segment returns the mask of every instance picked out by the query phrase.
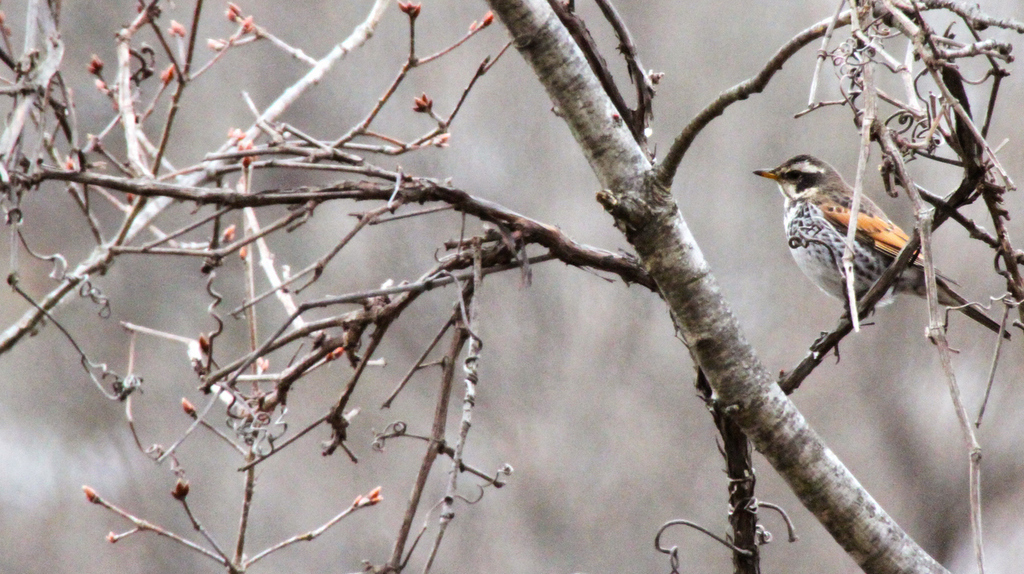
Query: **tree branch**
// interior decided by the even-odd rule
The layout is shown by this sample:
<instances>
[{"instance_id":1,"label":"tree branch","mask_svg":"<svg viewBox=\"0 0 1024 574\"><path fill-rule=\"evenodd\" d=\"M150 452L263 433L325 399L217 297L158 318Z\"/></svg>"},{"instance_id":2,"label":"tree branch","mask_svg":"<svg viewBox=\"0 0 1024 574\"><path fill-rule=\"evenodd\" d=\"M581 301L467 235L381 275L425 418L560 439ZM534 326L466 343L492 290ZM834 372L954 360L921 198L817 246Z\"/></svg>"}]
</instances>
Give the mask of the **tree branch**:
<instances>
[{"instance_id":1,"label":"tree branch","mask_svg":"<svg viewBox=\"0 0 1024 574\"><path fill-rule=\"evenodd\" d=\"M834 18L828 18L800 32L780 48L776 52L756 75L723 92L713 101L696 115L677 137L656 170L657 183L666 189L671 186L680 163L692 143L703 129L731 105L765 89L776 72L780 71L787 60L811 42L825 34L831 26L844 26L850 24L850 11L845 11Z\"/></svg>"},{"instance_id":2,"label":"tree branch","mask_svg":"<svg viewBox=\"0 0 1024 574\"><path fill-rule=\"evenodd\" d=\"M691 232L663 183L670 180L675 168L653 175L625 127L614 125L610 118L613 108L576 48L547 5L537 0L489 0L490 6L512 34L519 49L565 119L604 188L597 196L637 251L671 309L680 336L697 365L704 370L727 415L740 426L754 444L837 541L867 573L946 572L894 522L829 449L775 383L746 340ZM681 157L685 144L675 154ZM828 23L821 23L821 34Z\"/></svg>"}]
</instances>

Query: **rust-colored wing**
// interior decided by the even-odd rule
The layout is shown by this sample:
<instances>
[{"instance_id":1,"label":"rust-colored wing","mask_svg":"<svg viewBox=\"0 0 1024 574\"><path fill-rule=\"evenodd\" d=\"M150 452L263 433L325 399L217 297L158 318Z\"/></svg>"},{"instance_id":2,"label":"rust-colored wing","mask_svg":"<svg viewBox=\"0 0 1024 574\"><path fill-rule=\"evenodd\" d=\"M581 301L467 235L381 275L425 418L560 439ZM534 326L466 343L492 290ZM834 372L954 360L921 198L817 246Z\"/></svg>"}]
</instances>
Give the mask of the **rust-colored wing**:
<instances>
[{"instance_id":1,"label":"rust-colored wing","mask_svg":"<svg viewBox=\"0 0 1024 574\"><path fill-rule=\"evenodd\" d=\"M891 222L876 208L866 204L857 219L857 235L864 240L871 240L879 251L895 257L909 240L908 235L900 228ZM849 208L833 203L827 203L820 206L826 219L840 227L844 230L848 229L851 217L851 212Z\"/></svg>"}]
</instances>

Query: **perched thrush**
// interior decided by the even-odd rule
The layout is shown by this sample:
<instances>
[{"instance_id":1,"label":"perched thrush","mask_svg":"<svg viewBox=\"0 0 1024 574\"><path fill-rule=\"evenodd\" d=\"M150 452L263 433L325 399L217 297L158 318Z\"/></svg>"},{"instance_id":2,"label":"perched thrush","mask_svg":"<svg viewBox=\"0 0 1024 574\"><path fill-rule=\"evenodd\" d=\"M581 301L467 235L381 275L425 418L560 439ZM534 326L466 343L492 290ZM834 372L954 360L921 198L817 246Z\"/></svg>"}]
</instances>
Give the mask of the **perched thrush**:
<instances>
[{"instance_id":1,"label":"perched thrush","mask_svg":"<svg viewBox=\"0 0 1024 574\"><path fill-rule=\"evenodd\" d=\"M776 181L784 198L784 223L790 250L799 267L817 286L831 296L846 300L846 283L842 269L842 261L851 214L853 190L830 164L808 155L798 155L773 169L753 171L757 175ZM909 240L907 234L892 222L874 202L862 195L854 248L853 263L856 295L859 300L881 275ZM968 301L950 287L947 279L937 276L938 303L947 306L956 306L962 313L997 333L1001 332L999 324L973 306L967 306ZM924 298L925 292L923 267L919 258L901 274L893 286L877 304L881 306L891 302L893 293L909 292Z\"/></svg>"}]
</instances>

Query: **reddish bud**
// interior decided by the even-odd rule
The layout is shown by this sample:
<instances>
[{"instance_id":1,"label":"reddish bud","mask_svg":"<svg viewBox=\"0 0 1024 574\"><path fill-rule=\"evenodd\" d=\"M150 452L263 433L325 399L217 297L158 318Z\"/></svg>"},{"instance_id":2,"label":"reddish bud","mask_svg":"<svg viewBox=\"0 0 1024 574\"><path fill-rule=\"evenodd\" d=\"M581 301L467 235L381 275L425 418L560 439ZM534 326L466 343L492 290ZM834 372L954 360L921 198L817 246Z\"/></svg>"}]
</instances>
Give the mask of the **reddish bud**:
<instances>
[{"instance_id":1,"label":"reddish bud","mask_svg":"<svg viewBox=\"0 0 1024 574\"><path fill-rule=\"evenodd\" d=\"M126 193L126 201L129 203L134 203L136 197L135 194L130 193Z\"/></svg>"},{"instance_id":2,"label":"reddish bud","mask_svg":"<svg viewBox=\"0 0 1024 574\"><path fill-rule=\"evenodd\" d=\"M93 54L87 66L87 70L89 74L96 75L100 74L104 66L104 63L97 55Z\"/></svg>"},{"instance_id":3,"label":"reddish bud","mask_svg":"<svg viewBox=\"0 0 1024 574\"><path fill-rule=\"evenodd\" d=\"M242 140L246 136L244 132L237 128L232 128L228 133L228 138L232 140L238 141Z\"/></svg>"},{"instance_id":4,"label":"reddish bud","mask_svg":"<svg viewBox=\"0 0 1024 574\"><path fill-rule=\"evenodd\" d=\"M413 110L419 113L428 113L432 108L432 101L424 92L421 96L414 99L414 103Z\"/></svg>"},{"instance_id":5,"label":"reddish bud","mask_svg":"<svg viewBox=\"0 0 1024 574\"><path fill-rule=\"evenodd\" d=\"M248 151L254 148L253 141L244 140L238 143L237 147L239 151ZM246 168L250 167L253 161L253 157L248 155L243 157L241 161L242 165Z\"/></svg>"},{"instance_id":6,"label":"reddish bud","mask_svg":"<svg viewBox=\"0 0 1024 574\"><path fill-rule=\"evenodd\" d=\"M75 162L73 158L69 156L65 162L64 166L65 170L70 171L74 171L75 169Z\"/></svg>"},{"instance_id":7,"label":"reddish bud","mask_svg":"<svg viewBox=\"0 0 1024 574\"><path fill-rule=\"evenodd\" d=\"M370 504L377 504L383 500L381 493L382 487L378 486L369 493L368 497L370 501Z\"/></svg>"},{"instance_id":8,"label":"reddish bud","mask_svg":"<svg viewBox=\"0 0 1024 574\"><path fill-rule=\"evenodd\" d=\"M107 86L106 82L99 78L97 78L94 83L97 90L104 94L109 94L109 89Z\"/></svg>"},{"instance_id":9,"label":"reddish bud","mask_svg":"<svg viewBox=\"0 0 1024 574\"><path fill-rule=\"evenodd\" d=\"M180 23L174 20L172 20L168 30L168 32L171 36L175 36L184 38L187 32L184 26Z\"/></svg>"},{"instance_id":10,"label":"reddish bud","mask_svg":"<svg viewBox=\"0 0 1024 574\"><path fill-rule=\"evenodd\" d=\"M239 251L239 256L242 260L246 259L248 255L248 251L247 246L242 246Z\"/></svg>"},{"instance_id":11,"label":"reddish bud","mask_svg":"<svg viewBox=\"0 0 1024 574\"><path fill-rule=\"evenodd\" d=\"M189 492L190 488L188 481L184 479L179 478L174 488L171 492L172 497L178 500L184 500L187 496Z\"/></svg>"},{"instance_id":12,"label":"reddish bud","mask_svg":"<svg viewBox=\"0 0 1024 574\"><path fill-rule=\"evenodd\" d=\"M229 242L233 241L236 235L236 225L232 224L225 229L222 233L221 237L222 241Z\"/></svg>"},{"instance_id":13,"label":"reddish bud","mask_svg":"<svg viewBox=\"0 0 1024 574\"><path fill-rule=\"evenodd\" d=\"M246 17L241 23L243 32L248 34L249 33L253 33L255 30L254 20L253 16Z\"/></svg>"},{"instance_id":14,"label":"reddish bud","mask_svg":"<svg viewBox=\"0 0 1024 574\"><path fill-rule=\"evenodd\" d=\"M445 133L433 138L432 145L442 148L448 147L450 138L450 133Z\"/></svg>"},{"instance_id":15,"label":"reddish bud","mask_svg":"<svg viewBox=\"0 0 1024 574\"><path fill-rule=\"evenodd\" d=\"M239 6L232 2L228 2L228 7L225 13L228 20L234 22L241 18L241 10Z\"/></svg>"},{"instance_id":16,"label":"reddish bud","mask_svg":"<svg viewBox=\"0 0 1024 574\"><path fill-rule=\"evenodd\" d=\"M481 25L481 29L489 26L494 22L494 16L492 11L488 11L482 20Z\"/></svg>"},{"instance_id":17,"label":"reddish bud","mask_svg":"<svg viewBox=\"0 0 1024 574\"><path fill-rule=\"evenodd\" d=\"M270 367L268 358L261 357L256 360L256 366L259 374L266 372Z\"/></svg>"},{"instance_id":18,"label":"reddish bud","mask_svg":"<svg viewBox=\"0 0 1024 574\"><path fill-rule=\"evenodd\" d=\"M99 497L95 490L90 487L84 484L82 488L86 496L88 501L95 504L99 502Z\"/></svg>"},{"instance_id":19,"label":"reddish bud","mask_svg":"<svg viewBox=\"0 0 1024 574\"><path fill-rule=\"evenodd\" d=\"M420 14L421 8L421 4L417 3L407 2L399 2L399 9L403 12L409 15L410 19L415 19Z\"/></svg>"},{"instance_id":20,"label":"reddish bud","mask_svg":"<svg viewBox=\"0 0 1024 574\"><path fill-rule=\"evenodd\" d=\"M170 83L173 80L175 71L173 64L170 64L161 74L161 80L165 85Z\"/></svg>"},{"instance_id":21,"label":"reddish bud","mask_svg":"<svg viewBox=\"0 0 1024 574\"><path fill-rule=\"evenodd\" d=\"M338 346L333 350L326 356L325 360L329 362L337 359L343 356L345 352L345 346Z\"/></svg>"},{"instance_id":22,"label":"reddish bud","mask_svg":"<svg viewBox=\"0 0 1024 574\"><path fill-rule=\"evenodd\" d=\"M106 538L106 540L110 543L114 543L118 541L118 539L117 535L113 532L109 532Z\"/></svg>"},{"instance_id":23,"label":"reddish bud","mask_svg":"<svg viewBox=\"0 0 1024 574\"><path fill-rule=\"evenodd\" d=\"M380 494L382 488L378 486L367 495L363 496L358 496L353 503L353 506L358 507L369 506L377 504L383 500Z\"/></svg>"},{"instance_id":24,"label":"reddish bud","mask_svg":"<svg viewBox=\"0 0 1024 574\"><path fill-rule=\"evenodd\" d=\"M186 398L182 398L181 405L183 410L188 416L192 417L196 417L196 411L194 405Z\"/></svg>"},{"instance_id":25,"label":"reddish bud","mask_svg":"<svg viewBox=\"0 0 1024 574\"><path fill-rule=\"evenodd\" d=\"M209 355L211 348L211 343L208 337L204 333L199 337L198 341L201 352L205 355Z\"/></svg>"}]
</instances>

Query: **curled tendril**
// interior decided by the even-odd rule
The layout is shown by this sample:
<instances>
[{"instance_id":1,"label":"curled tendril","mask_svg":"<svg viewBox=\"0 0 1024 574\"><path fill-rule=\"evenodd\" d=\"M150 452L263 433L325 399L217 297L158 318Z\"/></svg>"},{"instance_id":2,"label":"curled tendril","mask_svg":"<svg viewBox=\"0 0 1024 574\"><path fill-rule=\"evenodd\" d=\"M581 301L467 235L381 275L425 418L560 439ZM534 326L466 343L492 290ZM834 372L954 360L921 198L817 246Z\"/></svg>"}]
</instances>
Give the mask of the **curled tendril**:
<instances>
[{"instance_id":1,"label":"curled tendril","mask_svg":"<svg viewBox=\"0 0 1024 574\"><path fill-rule=\"evenodd\" d=\"M919 119L913 114L906 110L900 109L884 120L884 125L896 132L900 134L905 134L913 128L917 131L919 123L927 125L926 119Z\"/></svg>"},{"instance_id":2,"label":"curled tendril","mask_svg":"<svg viewBox=\"0 0 1024 574\"><path fill-rule=\"evenodd\" d=\"M913 79L913 84L916 97L923 101L928 101L928 98L922 95L921 88L919 84L919 81L921 78L928 77L928 69L924 68L915 75Z\"/></svg>"},{"instance_id":3,"label":"curled tendril","mask_svg":"<svg viewBox=\"0 0 1024 574\"><path fill-rule=\"evenodd\" d=\"M384 446L387 439L405 435L407 431L407 424L402 421L397 421L388 425L383 432L375 434L371 446L375 451L380 452L384 451Z\"/></svg>"},{"instance_id":4,"label":"curled tendril","mask_svg":"<svg viewBox=\"0 0 1024 574\"><path fill-rule=\"evenodd\" d=\"M862 70L865 63L871 59L863 59L863 49L852 39L847 39L833 50L831 57L840 90L851 103L863 92Z\"/></svg>"},{"instance_id":5,"label":"curled tendril","mask_svg":"<svg viewBox=\"0 0 1024 574\"><path fill-rule=\"evenodd\" d=\"M803 236L790 236L788 240L788 245L790 249L805 248L809 246L811 242Z\"/></svg>"},{"instance_id":6,"label":"curled tendril","mask_svg":"<svg viewBox=\"0 0 1024 574\"><path fill-rule=\"evenodd\" d=\"M113 377L115 379L111 386L114 393L118 400L124 400L137 389L141 393L141 388L143 381L142 377L130 374L123 378L118 377L112 373L104 372L103 378Z\"/></svg>"},{"instance_id":7,"label":"curled tendril","mask_svg":"<svg viewBox=\"0 0 1024 574\"><path fill-rule=\"evenodd\" d=\"M12 207L5 210L5 220L6 224L11 225L19 225L23 222L24 216L22 211L20 207Z\"/></svg>"},{"instance_id":8,"label":"curled tendril","mask_svg":"<svg viewBox=\"0 0 1024 574\"><path fill-rule=\"evenodd\" d=\"M789 249L806 248L813 244L825 246L831 250L833 246L817 237L823 233L825 229L826 222L818 220L813 220L806 223L791 223L790 228L791 235L788 240Z\"/></svg>"},{"instance_id":9,"label":"curled tendril","mask_svg":"<svg viewBox=\"0 0 1024 574\"><path fill-rule=\"evenodd\" d=\"M911 134L915 141L923 140L926 138L930 138L926 143L926 149L928 152L932 152L937 148L944 143L944 139L941 133L937 130L931 131L929 123L923 122L916 126L914 130Z\"/></svg>"},{"instance_id":10,"label":"curled tendril","mask_svg":"<svg viewBox=\"0 0 1024 574\"><path fill-rule=\"evenodd\" d=\"M654 542L656 550L670 556L670 564L673 572L678 572L679 562L679 551L678 546L664 547L661 542L662 535L671 527L680 525L689 527L699 531L704 534L730 549L734 552L746 556L752 556L753 552L749 550L737 547L728 540L718 536L702 526L694 522L683 519L675 519L663 524L656 534Z\"/></svg>"},{"instance_id":11,"label":"curled tendril","mask_svg":"<svg viewBox=\"0 0 1024 574\"><path fill-rule=\"evenodd\" d=\"M891 29L883 24L880 19L877 19L869 26L870 30L870 35L873 40L884 40L901 36L901 32Z\"/></svg>"},{"instance_id":12,"label":"curled tendril","mask_svg":"<svg viewBox=\"0 0 1024 574\"><path fill-rule=\"evenodd\" d=\"M110 317L111 313L111 308L109 299L104 296L101 290L94 286L91 282L88 276L85 276L78 287L78 292L80 297L89 299L92 303L100 306L98 313L99 317L105 319Z\"/></svg>"},{"instance_id":13,"label":"curled tendril","mask_svg":"<svg viewBox=\"0 0 1024 574\"><path fill-rule=\"evenodd\" d=\"M109 369L106 363L97 363L88 358L74 340L69 341L80 354L80 363L86 373L100 391L110 400L125 400L134 390L139 389L142 382L141 378L130 376L124 379ZM103 383L109 379L114 379L111 385L112 393L107 392ZM63 327L54 322L59 329L64 331ZM100 371L98 378L94 371Z\"/></svg>"},{"instance_id":14,"label":"curled tendril","mask_svg":"<svg viewBox=\"0 0 1024 574\"><path fill-rule=\"evenodd\" d=\"M57 253L50 255L46 255L37 253L30 248L24 236L20 230L15 230L17 235L26 252L32 257L38 260L50 262L53 266L50 275L51 278L58 281L62 281L65 277L68 266L66 259L61 254ZM16 212L16 216L18 221L17 225L20 225L23 216L19 207L8 212L8 223L10 223L12 214Z\"/></svg>"},{"instance_id":15,"label":"curled tendril","mask_svg":"<svg viewBox=\"0 0 1024 574\"><path fill-rule=\"evenodd\" d=\"M139 50L130 49L130 54L139 62L139 68L131 74L131 82L136 85L149 78L154 74L155 64L155 50L149 45L143 44Z\"/></svg>"},{"instance_id":16,"label":"curled tendril","mask_svg":"<svg viewBox=\"0 0 1024 574\"><path fill-rule=\"evenodd\" d=\"M287 408L283 408L276 418L270 413L251 409L229 409L227 424L245 443L251 445L258 456L266 456L273 452L275 441L285 434L288 426L285 417L287 413Z\"/></svg>"},{"instance_id":17,"label":"curled tendril","mask_svg":"<svg viewBox=\"0 0 1024 574\"><path fill-rule=\"evenodd\" d=\"M217 327L208 334L209 347L210 351L206 359L205 371L209 372L213 359L213 346L215 338L219 336L224 330L224 322L215 310L223 300L223 296L213 289L213 283L217 275L214 271L210 271L207 278L206 287L206 291L212 300L207 309L207 314L216 322Z\"/></svg>"}]
</instances>

